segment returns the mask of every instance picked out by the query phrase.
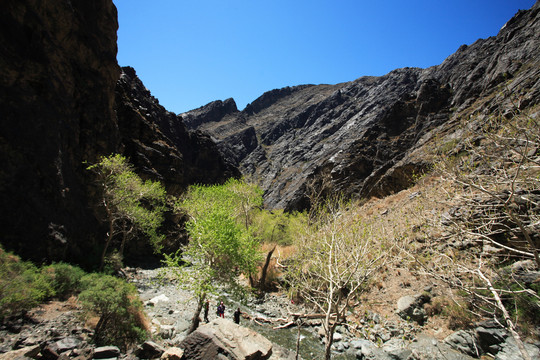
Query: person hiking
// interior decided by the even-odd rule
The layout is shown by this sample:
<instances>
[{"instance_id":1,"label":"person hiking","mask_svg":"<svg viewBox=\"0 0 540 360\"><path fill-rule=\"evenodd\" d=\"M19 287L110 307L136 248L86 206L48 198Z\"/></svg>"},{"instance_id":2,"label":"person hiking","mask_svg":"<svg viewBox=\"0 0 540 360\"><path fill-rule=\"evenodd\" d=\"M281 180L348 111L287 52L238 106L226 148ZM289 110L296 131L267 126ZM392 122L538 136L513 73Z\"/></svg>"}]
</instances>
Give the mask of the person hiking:
<instances>
[{"instance_id":1,"label":"person hiking","mask_svg":"<svg viewBox=\"0 0 540 360\"><path fill-rule=\"evenodd\" d=\"M218 318L219 317L220 317L224 318L225 306L222 300L218 306L217 311Z\"/></svg>"},{"instance_id":2,"label":"person hiking","mask_svg":"<svg viewBox=\"0 0 540 360\"><path fill-rule=\"evenodd\" d=\"M209 322L208 318L209 308L209 300L206 300L206 301L204 305L204 320L207 324Z\"/></svg>"},{"instance_id":3,"label":"person hiking","mask_svg":"<svg viewBox=\"0 0 540 360\"><path fill-rule=\"evenodd\" d=\"M234 322L237 324L239 324L240 320L241 311L239 307L234 313L233 315L234 319Z\"/></svg>"}]
</instances>

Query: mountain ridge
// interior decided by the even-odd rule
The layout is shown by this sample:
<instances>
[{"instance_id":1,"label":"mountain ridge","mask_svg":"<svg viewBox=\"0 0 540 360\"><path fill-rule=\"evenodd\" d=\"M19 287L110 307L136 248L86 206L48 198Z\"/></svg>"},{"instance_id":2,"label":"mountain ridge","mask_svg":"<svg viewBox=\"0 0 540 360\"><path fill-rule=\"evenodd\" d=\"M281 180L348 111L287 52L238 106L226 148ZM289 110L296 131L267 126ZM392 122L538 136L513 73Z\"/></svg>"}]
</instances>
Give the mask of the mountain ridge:
<instances>
[{"instance_id":1,"label":"mountain ridge","mask_svg":"<svg viewBox=\"0 0 540 360\"><path fill-rule=\"evenodd\" d=\"M333 85L303 85L267 91L242 111L218 112L220 102L214 102L195 110L180 115L189 128L205 131L215 139L222 154L240 167L243 174L259 184L265 192L266 205L270 208L303 209L309 207L308 193L312 187L324 188L324 192L341 192L349 196L366 197L387 195L410 186L415 174L420 174L431 165L425 161L410 161L405 164L402 160L418 149L420 139L431 131L460 116L467 110L480 109L478 102L492 110L496 104L484 104L483 100L494 96L503 84L510 82L512 92L528 92L520 106L525 107L538 103L539 43L536 35L540 32L538 14L540 6L538 2L529 10L520 11L502 27L497 36L478 40L470 45L464 45L440 64L426 69L414 68L396 69L380 77L366 76L349 82Z\"/></svg>"}]
</instances>

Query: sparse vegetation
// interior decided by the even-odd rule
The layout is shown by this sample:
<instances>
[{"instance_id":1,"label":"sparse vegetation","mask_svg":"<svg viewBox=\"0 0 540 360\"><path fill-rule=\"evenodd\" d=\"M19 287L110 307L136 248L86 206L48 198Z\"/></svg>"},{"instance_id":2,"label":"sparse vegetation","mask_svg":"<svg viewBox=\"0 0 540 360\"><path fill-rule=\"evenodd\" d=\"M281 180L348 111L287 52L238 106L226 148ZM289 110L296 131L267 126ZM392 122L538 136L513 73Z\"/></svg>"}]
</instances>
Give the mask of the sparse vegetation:
<instances>
[{"instance_id":1,"label":"sparse vegetation","mask_svg":"<svg viewBox=\"0 0 540 360\"><path fill-rule=\"evenodd\" d=\"M98 345L113 344L125 348L146 338L146 321L137 292L133 285L127 283L123 280L102 274L87 274L79 267L64 263L56 263L40 268L29 262L23 261L16 256L0 248L0 321L9 316L15 316L27 311L49 299L57 298L62 300L77 295L87 320L95 316L99 318L95 328L94 339Z\"/></svg>"},{"instance_id":2,"label":"sparse vegetation","mask_svg":"<svg viewBox=\"0 0 540 360\"><path fill-rule=\"evenodd\" d=\"M325 316L323 323L325 335L325 359L330 359L334 333L337 326L345 317L345 313L351 307L351 302L361 291L366 290L377 270L384 266L390 252L390 246L385 239L375 237L370 225L363 222L357 217L354 211L346 210L351 206L338 199L330 199L325 203L320 204L316 215L312 215L312 222L309 228L296 242L297 248L296 254L290 261L287 277L294 292L303 300L314 307Z\"/></svg>"},{"instance_id":3,"label":"sparse vegetation","mask_svg":"<svg viewBox=\"0 0 540 360\"><path fill-rule=\"evenodd\" d=\"M440 249L427 264L415 254L416 263L428 274L466 293L470 306L461 308L479 316L498 319L514 337L524 359L530 358L523 345L520 334L524 328L532 329L523 313L534 309L537 314L540 310L540 297L536 289L523 280L529 271L540 266L538 233L540 229L540 152L540 127L536 118L518 113L505 116L493 116L484 121L472 121L465 127L459 149L449 149L439 157L437 172L445 181L443 185L449 196L445 202L448 210L440 219L431 218L432 231L444 234L444 241L455 246L442 246L441 239L432 239L440 244L433 243L430 247ZM529 265L520 268L520 274L514 274L510 266L518 260L529 260ZM461 313L453 319L466 319ZM465 326L458 321L455 326Z\"/></svg>"}]
</instances>

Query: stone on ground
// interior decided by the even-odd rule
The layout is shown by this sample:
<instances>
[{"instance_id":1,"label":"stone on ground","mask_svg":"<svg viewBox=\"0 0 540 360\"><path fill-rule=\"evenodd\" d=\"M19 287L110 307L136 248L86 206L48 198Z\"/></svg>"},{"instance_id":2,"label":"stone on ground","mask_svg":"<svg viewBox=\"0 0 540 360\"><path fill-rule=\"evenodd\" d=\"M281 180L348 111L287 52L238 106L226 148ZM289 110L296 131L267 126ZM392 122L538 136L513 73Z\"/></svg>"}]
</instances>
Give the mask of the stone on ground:
<instances>
[{"instance_id":1,"label":"stone on ground","mask_svg":"<svg viewBox=\"0 0 540 360\"><path fill-rule=\"evenodd\" d=\"M189 359L221 359L219 358L246 360L268 360L272 353L272 343L266 338L252 330L236 324L229 320L218 318L209 323L202 326L183 340L180 346L184 351L184 356Z\"/></svg>"}]
</instances>

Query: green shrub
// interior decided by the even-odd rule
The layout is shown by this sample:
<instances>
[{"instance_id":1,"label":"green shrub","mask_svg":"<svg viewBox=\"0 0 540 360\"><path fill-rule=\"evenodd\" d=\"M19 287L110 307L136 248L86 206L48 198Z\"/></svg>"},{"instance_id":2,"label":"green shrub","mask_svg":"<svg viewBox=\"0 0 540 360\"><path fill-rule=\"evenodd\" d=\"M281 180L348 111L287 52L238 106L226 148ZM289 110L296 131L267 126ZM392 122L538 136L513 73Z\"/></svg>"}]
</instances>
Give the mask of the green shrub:
<instances>
[{"instance_id":1,"label":"green shrub","mask_svg":"<svg viewBox=\"0 0 540 360\"><path fill-rule=\"evenodd\" d=\"M79 296L79 300L85 311L87 318L93 316L100 317L95 329L94 338L94 342L98 345L108 345L113 344L126 350L131 345L143 341L147 336L144 314L142 310L142 304L138 297L137 291L133 285L129 284L122 280L108 275L94 274L84 276L81 280L83 290Z\"/></svg>"},{"instance_id":2,"label":"green shrub","mask_svg":"<svg viewBox=\"0 0 540 360\"><path fill-rule=\"evenodd\" d=\"M55 263L42 268L42 273L49 279L56 296L60 299L66 299L70 296L80 293L80 280L86 273L78 267L64 263Z\"/></svg>"},{"instance_id":3,"label":"green shrub","mask_svg":"<svg viewBox=\"0 0 540 360\"><path fill-rule=\"evenodd\" d=\"M45 299L54 295L54 290L48 278L41 273L36 266L29 262L22 261L19 257L7 252L0 248L0 319L28 310L35 306Z\"/></svg>"}]
</instances>

